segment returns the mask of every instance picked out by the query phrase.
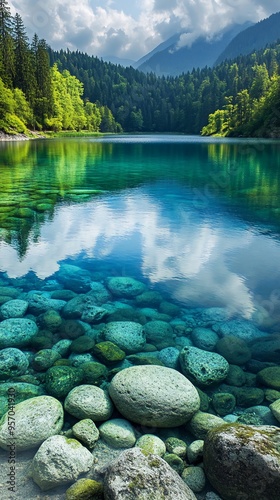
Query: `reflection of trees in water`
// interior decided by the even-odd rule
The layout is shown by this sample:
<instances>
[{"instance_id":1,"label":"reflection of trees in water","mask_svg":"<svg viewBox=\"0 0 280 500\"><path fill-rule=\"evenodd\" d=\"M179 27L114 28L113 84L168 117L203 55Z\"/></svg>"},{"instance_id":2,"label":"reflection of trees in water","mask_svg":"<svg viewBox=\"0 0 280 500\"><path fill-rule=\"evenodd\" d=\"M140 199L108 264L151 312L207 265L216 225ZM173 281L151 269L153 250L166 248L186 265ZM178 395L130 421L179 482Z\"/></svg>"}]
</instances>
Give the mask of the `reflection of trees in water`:
<instances>
[{"instance_id":1,"label":"reflection of trees in water","mask_svg":"<svg viewBox=\"0 0 280 500\"><path fill-rule=\"evenodd\" d=\"M47 140L43 141L29 141L10 143L1 146L1 163L0 168L1 182L0 205L0 239L17 247L19 256L24 256L30 244L36 242L40 233L40 227L47 220L52 220L56 204L66 201L73 203L84 201L94 195L96 191L87 184L87 169L93 167L97 157L100 157L101 144L82 141L66 141Z\"/></svg>"},{"instance_id":2,"label":"reflection of trees in water","mask_svg":"<svg viewBox=\"0 0 280 500\"><path fill-rule=\"evenodd\" d=\"M213 196L227 201L225 206L234 207L235 212L246 220L250 218L280 226L279 191L280 177L277 173L280 161L278 144L271 142L242 141L214 142L203 141L146 143L142 142L102 141L78 138L80 139L38 140L0 144L1 163L0 168L1 183L0 204L0 238L10 244L17 245L19 254L24 256L29 244L36 242L42 223L52 218L57 203L77 203L87 201L101 190L117 191L161 180L187 187L190 191L190 202L197 209L207 208Z\"/></svg>"}]
</instances>

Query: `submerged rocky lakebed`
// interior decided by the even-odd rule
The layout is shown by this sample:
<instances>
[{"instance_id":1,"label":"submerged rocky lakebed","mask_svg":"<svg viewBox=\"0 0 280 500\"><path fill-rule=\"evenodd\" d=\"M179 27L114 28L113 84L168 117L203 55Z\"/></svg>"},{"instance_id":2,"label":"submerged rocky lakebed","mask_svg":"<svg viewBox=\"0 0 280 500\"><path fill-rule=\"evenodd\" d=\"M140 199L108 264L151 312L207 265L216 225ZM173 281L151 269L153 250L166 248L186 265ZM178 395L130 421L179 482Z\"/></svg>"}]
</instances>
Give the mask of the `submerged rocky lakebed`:
<instances>
[{"instance_id":1,"label":"submerged rocky lakebed","mask_svg":"<svg viewBox=\"0 0 280 500\"><path fill-rule=\"evenodd\" d=\"M102 271L98 272L70 263L62 263L56 273L48 279L40 280L35 275L13 279L2 273L0 277L0 413L0 458L6 473L1 485L5 498L17 498L17 491L29 498L64 498L81 500L85 498L156 499L273 499L279 498L280 473L280 339L276 324L259 325L257 319L247 320L221 307L186 307L134 276L121 276ZM18 481L17 465L26 452L31 458Z\"/></svg>"}]
</instances>

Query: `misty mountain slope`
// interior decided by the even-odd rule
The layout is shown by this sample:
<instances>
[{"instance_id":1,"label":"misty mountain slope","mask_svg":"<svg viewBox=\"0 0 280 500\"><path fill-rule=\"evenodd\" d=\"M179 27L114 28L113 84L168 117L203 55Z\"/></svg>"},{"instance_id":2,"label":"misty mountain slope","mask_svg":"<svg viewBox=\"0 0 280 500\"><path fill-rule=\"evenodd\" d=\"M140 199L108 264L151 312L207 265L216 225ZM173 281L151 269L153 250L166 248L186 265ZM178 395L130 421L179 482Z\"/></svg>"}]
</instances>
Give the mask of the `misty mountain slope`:
<instances>
[{"instance_id":1,"label":"misty mountain slope","mask_svg":"<svg viewBox=\"0 0 280 500\"><path fill-rule=\"evenodd\" d=\"M215 62L217 58L235 36L242 30L247 28L250 23L246 23L242 25L234 25L215 36L215 38L208 40L204 37L200 37L190 46L185 46L176 50L181 34L176 35L157 47L149 54L140 60L137 65L138 69L147 73L154 72L159 76L164 75L178 75L190 71L194 68L202 68L206 66L211 67ZM162 46L166 46L161 50Z\"/></svg>"},{"instance_id":2,"label":"misty mountain slope","mask_svg":"<svg viewBox=\"0 0 280 500\"><path fill-rule=\"evenodd\" d=\"M215 63L216 66L227 59L229 60L237 57L240 55L247 55L256 50L264 48L268 44L275 42L280 38L280 12L275 14L274 14L237 34L230 42L223 52L220 54Z\"/></svg>"}]
</instances>

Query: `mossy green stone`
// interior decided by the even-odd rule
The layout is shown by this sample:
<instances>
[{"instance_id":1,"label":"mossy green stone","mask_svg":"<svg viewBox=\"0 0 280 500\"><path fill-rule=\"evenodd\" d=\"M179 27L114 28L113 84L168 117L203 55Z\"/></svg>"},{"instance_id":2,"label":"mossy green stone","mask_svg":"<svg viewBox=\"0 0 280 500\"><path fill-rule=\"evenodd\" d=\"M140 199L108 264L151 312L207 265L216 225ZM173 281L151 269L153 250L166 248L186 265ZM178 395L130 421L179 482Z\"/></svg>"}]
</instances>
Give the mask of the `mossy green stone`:
<instances>
[{"instance_id":1,"label":"mossy green stone","mask_svg":"<svg viewBox=\"0 0 280 500\"><path fill-rule=\"evenodd\" d=\"M82 363L81 368L83 372L83 383L88 384L98 385L99 386L103 381L107 379L108 375L108 370L106 366L104 364L96 362L87 362L83 364Z\"/></svg>"},{"instance_id":2,"label":"mossy green stone","mask_svg":"<svg viewBox=\"0 0 280 500\"><path fill-rule=\"evenodd\" d=\"M152 365L165 366L157 357L153 356L146 356L140 355L142 356L134 355L129 355L127 358L128 361L137 366L138 365Z\"/></svg>"},{"instance_id":3,"label":"mossy green stone","mask_svg":"<svg viewBox=\"0 0 280 500\"><path fill-rule=\"evenodd\" d=\"M63 398L75 387L79 385L82 381L83 377L83 373L81 369L76 368L69 366L54 366L47 370L46 377L45 386L48 393L52 396L58 398Z\"/></svg>"},{"instance_id":4,"label":"mossy green stone","mask_svg":"<svg viewBox=\"0 0 280 500\"><path fill-rule=\"evenodd\" d=\"M231 413L234 409L236 404L236 400L233 394L227 393L215 393L212 398L212 404L217 414L221 416L224 416Z\"/></svg>"},{"instance_id":5,"label":"mossy green stone","mask_svg":"<svg viewBox=\"0 0 280 500\"><path fill-rule=\"evenodd\" d=\"M172 468L174 470L180 475L181 475L185 467L184 462L179 456L173 453L165 453L165 454L163 457L164 459Z\"/></svg>"},{"instance_id":6,"label":"mossy green stone","mask_svg":"<svg viewBox=\"0 0 280 500\"><path fill-rule=\"evenodd\" d=\"M274 366L272 367L264 368L264 369L259 372L258 371L257 378L258 382L261 384L276 390L280 390L280 366Z\"/></svg>"},{"instance_id":7,"label":"mossy green stone","mask_svg":"<svg viewBox=\"0 0 280 500\"><path fill-rule=\"evenodd\" d=\"M116 363L122 361L125 357L126 355L124 351L117 346L117 345L110 341L105 341L103 342L97 343L93 349L93 353L102 361L106 364Z\"/></svg>"},{"instance_id":8,"label":"mossy green stone","mask_svg":"<svg viewBox=\"0 0 280 500\"><path fill-rule=\"evenodd\" d=\"M71 486L67 490L65 494L65 500L103 500L103 486L101 483L91 479L83 478L77 481Z\"/></svg>"},{"instance_id":9,"label":"mossy green stone","mask_svg":"<svg viewBox=\"0 0 280 500\"><path fill-rule=\"evenodd\" d=\"M71 352L75 353L79 353L79 354L88 352L92 350L95 345L95 341L89 336L85 335L83 335L72 341L70 348Z\"/></svg>"}]
</instances>

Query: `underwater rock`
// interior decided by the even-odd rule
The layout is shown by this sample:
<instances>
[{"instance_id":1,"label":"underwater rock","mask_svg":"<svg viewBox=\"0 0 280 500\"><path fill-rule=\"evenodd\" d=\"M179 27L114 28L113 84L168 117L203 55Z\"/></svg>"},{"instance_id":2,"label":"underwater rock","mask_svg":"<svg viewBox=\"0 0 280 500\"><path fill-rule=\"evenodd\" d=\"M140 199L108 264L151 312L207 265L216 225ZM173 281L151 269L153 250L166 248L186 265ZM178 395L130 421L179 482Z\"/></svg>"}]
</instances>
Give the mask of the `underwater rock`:
<instances>
[{"instance_id":1,"label":"underwater rock","mask_svg":"<svg viewBox=\"0 0 280 500\"><path fill-rule=\"evenodd\" d=\"M91 276L90 272L77 266L69 264L61 264L59 270L56 274L57 280L65 286L65 288L68 288L73 291L79 293L84 293L90 290Z\"/></svg>"},{"instance_id":2,"label":"underwater rock","mask_svg":"<svg viewBox=\"0 0 280 500\"><path fill-rule=\"evenodd\" d=\"M170 437L166 439L165 443L167 452L171 454L175 454L181 458L185 458L186 457L187 449L187 444L182 440L178 438L174 437Z\"/></svg>"},{"instance_id":3,"label":"underwater rock","mask_svg":"<svg viewBox=\"0 0 280 500\"><path fill-rule=\"evenodd\" d=\"M99 438L99 430L91 419L83 419L76 423L72 428L72 430L74 437L80 441L86 446L90 449L94 448L94 447L96 443Z\"/></svg>"},{"instance_id":4,"label":"underwater rock","mask_svg":"<svg viewBox=\"0 0 280 500\"><path fill-rule=\"evenodd\" d=\"M187 459L190 464L194 464L202 461L203 455L204 440L194 440L187 448Z\"/></svg>"},{"instance_id":5,"label":"underwater rock","mask_svg":"<svg viewBox=\"0 0 280 500\"><path fill-rule=\"evenodd\" d=\"M270 335L265 339L258 339L251 344L252 357L256 360L262 361L273 362L279 363L280 357L280 335Z\"/></svg>"},{"instance_id":6,"label":"underwater rock","mask_svg":"<svg viewBox=\"0 0 280 500\"><path fill-rule=\"evenodd\" d=\"M203 386L208 386L214 383L223 381L227 376L229 369L229 365L225 358L218 354L202 350L195 347L184 347L180 354L180 362L182 370L186 377L190 378L190 380Z\"/></svg>"},{"instance_id":7,"label":"underwater rock","mask_svg":"<svg viewBox=\"0 0 280 500\"><path fill-rule=\"evenodd\" d=\"M280 423L280 399L274 401L269 407L276 420Z\"/></svg>"},{"instance_id":8,"label":"underwater rock","mask_svg":"<svg viewBox=\"0 0 280 500\"><path fill-rule=\"evenodd\" d=\"M12 299L14 300L10 300L4 304L0 307L0 317L3 319L16 318L23 317L25 314L27 310L28 306L28 302L24 300L18 299Z\"/></svg>"},{"instance_id":9,"label":"underwater rock","mask_svg":"<svg viewBox=\"0 0 280 500\"><path fill-rule=\"evenodd\" d=\"M90 479L86 478L82 478L77 480L74 484L67 489L65 495L65 500L104 500L103 491L103 486L100 482Z\"/></svg>"},{"instance_id":10,"label":"underwater rock","mask_svg":"<svg viewBox=\"0 0 280 500\"><path fill-rule=\"evenodd\" d=\"M118 500L116 499L129 500L140 498L143 500L150 500L155 497L155 492L157 492L157 498L163 498L167 500L195 500L196 498L194 494L175 471L161 457L154 455L145 456L138 448L132 448L121 453L119 457L113 462L107 468L104 480L104 489L105 499Z\"/></svg>"},{"instance_id":11,"label":"underwater rock","mask_svg":"<svg viewBox=\"0 0 280 500\"><path fill-rule=\"evenodd\" d=\"M96 422L104 421L109 419L113 412L113 405L111 400L106 392L100 388L95 386L84 384L72 389L67 396L64 403L64 407L67 412L79 419L86 419L88 418Z\"/></svg>"},{"instance_id":12,"label":"underwater rock","mask_svg":"<svg viewBox=\"0 0 280 500\"><path fill-rule=\"evenodd\" d=\"M32 291L27 294L26 299L28 302L28 312L37 316L51 309L57 311L61 311L66 303L66 301L51 298L48 292Z\"/></svg>"},{"instance_id":13,"label":"underwater rock","mask_svg":"<svg viewBox=\"0 0 280 500\"><path fill-rule=\"evenodd\" d=\"M199 408L200 402L197 390L189 380L181 374L173 369L164 367L143 365L124 369L115 375L109 387L109 393L117 408L122 415L132 421L146 426L169 427L174 427L179 426L188 421Z\"/></svg>"},{"instance_id":14,"label":"underwater rock","mask_svg":"<svg viewBox=\"0 0 280 500\"><path fill-rule=\"evenodd\" d=\"M25 354L20 350L16 348L7 348L0 351L0 381L15 377L21 375L25 373L29 365L29 361Z\"/></svg>"},{"instance_id":15,"label":"underwater rock","mask_svg":"<svg viewBox=\"0 0 280 500\"><path fill-rule=\"evenodd\" d=\"M251 322L246 320L240 319L236 319L234 320L230 320L212 325L213 330L218 333L218 335L222 336L226 336L231 335L247 342L251 341L257 338L263 337L267 337L266 333L261 331Z\"/></svg>"},{"instance_id":16,"label":"underwater rock","mask_svg":"<svg viewBox=\"0 0 280 500\"><path fill-rule=\"evenodd\" d=\"M234 395L236 399L236 402L237 406L245 407L249 407L257 405L259 405L263 402L264 398L264 392L260 388L252 387L231 387L232 391L231 391Z\"/></svg>"},{"instance_id":17,"label":"underwater rock","mask_svg":"<svg viewBox=\"0 0 280 500\"><path fill-rule=\"evenodd\" d=\"M146 338L143 327L141 324L130 321L117 321L108 323L103 330L103 335L106 341L109 341L117 345L121 349L127 353L134 353L142 350L146 342Z\"/></svg>"},{"instance_id":18,"label":"underwater rock","mask_svg":"<svg viewBox=\"0 0 280 500\"><path fill-rule=\"evenodd\" d=\"M110 341L103 341L105 342L100 342L96 344L93 350L94 355L106 364L110 365L122 361L125 357L126 355L124 351L114 343Z\"/></svg>"},{"instance_id":19,"label":"underwater rock","mask_svg":"<svg viewBox=\"0 0 280 500\"><path fill-rule=\"evenodd\" d=\"M197 327L192 331L191 336L191 338L194 345L196 347L203 350L208 351L213 351L219 339L219 336L212 330L207 328Z\"/></svg>"},{"instance_id":20,"label":"underwater rock","mask_svg":"<svg viewBox=\"0 0 280 500\"><path fill-rule=\"evenodd\" d=\"M0 447L8 451L11 441L15 442L17 451L28 450L40 445L43 441L49 437L59 433L62 428L64 415L63 408L60 402L54 398L49 396L39 396L27 400L15 405L15 427L13 430L14 435L11 437L10 429L12 424L8 412L4 415L0 422Z\"/></svg>"},{"instance_id":21,"label":"underwater rock","mask_svg":"<svg viewBox=\"0 0 280 500\"><path fill-rule=\"evenodd\" d=\"M62 321L62 323L60 327L59 332L61 336L62 337L69 340L73 340L85 334L86 330L85 323L81 322L80 320L74 319L67 319Z\"/></svg>"},{"instance_id":22,"label":"underwater rock","mask_svg":"<svg viewBox=\"0 0 280 500\"><path fill-rule=\"evenodd\" d=\"M198 411L190 420L187 425L188 430L199 440L203 440L209 431L210 430L224 424L223 419L212 414L200 411Z\"/></svg>"},{"instance_id":23,"label":"underwater rock","mask_svg":"<svg viewBox=\"0 0 280 500\"><path fill-rule=\"evenodd\" d=\"M88 472L93 464L93 457L89 450L76 440L57 435L49 438L42 444L33 459L31 469L31 474L34 481L41 489L43 492L53 488L76 480L80 474Z\"/></svg>"},{"instance_id":24,"label":"underwater rock","mask_svg":"<svg viewBox=\"0 0 280 500\"><path fill-rule=\"evenodd\" d=\"M168 463L173 470L177 472L177 474L181 475L184 469L185 465L184 461L178 455L171 453L165 453L163 456L164 460Z\"/></svg>"},{"instance_id":25,"label":"underwater rock","mask_svg":"<svg viewBox=\"0 0 280 500\"><path fill-rule=\"evenodd\" d=\"M113 295L121 297L129 298L133 298L142 293L146 290L146 285L143 283L133 278L129 277L125 277L121 276L122 277L115 277L109 278L107 284L108 288Z\"/></svg>"},{"instance_id":26,"label":"underwater rock","mask_svg":"<svg viewBox=\"0 0 280 500\"><path fill-rule=\"evenodd\" d=\"M62 316L67 319L80 319L87 323L98 323L108 314L107 310L96 305L94 298L86 294L80 294L75 297L67 302L62 311Z\"/></svg>"},{"instance_id":27,"label":"underwater rock","mask_svg":"<svg viewBox=\"0 0 280 500\"><path fill-rule=\"evenodd\" d=\"M8 347L22 347L28 345L36 335L38 331L38 328L35 322L30 319L24 318L12 318L4 320L0 323L0 349Z\"/></svg>"},{"instance_id":28,"label":"underwater rock","mask_svg":"<svg viewBox=\"0 0 280 500\"><path fill-rule=\"evenodd\" d=\"M159 292L150 290L145 291L139 295L137 295L135 299L136 303L139 307L157 307L162 302L163 298L161 294Z\"/></svg>"},{"instance_id":29,"label":"underwater rock","mask_svg":"<svg viewBox=\"0 0 280 500\"><path fill-rule=\"evenodd\" d=\"M180 353L179 349L178 349L174 347L169 347L162 349L158 354L158 360L160 361L167 367L175 369L178 369L179 365L179 359Z\"/></svg>"},{"instance_id":30,"label":"underwater rock","mask_svg":"<svg viewBox=\"0 0 280 500\"><path fill-rule=\"evenodd\" d=\"M107 302L111 299L111 295L107 289L103 284L99 282L91 281L90 286L90 291L86 293L88 296L92 297L97 305L101 305L106 303Z\"/></svg>"},{"instance_id":31,"label":"underwater rock","mask_svg":"<svg viewBox=\"0 0 280 500\"><path fill-rule=\"evenodd\" d=\"M105 422L99 427L100 437L109 445L115 448L130 448L135 445L136 439L135 431L131 423L126 420L117 418L119 419L112 419Z\"/></svg>"},{"instance_id":32,"label":"underwater rock","mask_svg":"<svg viewBox=\"0 0 280 500\"><path fill-rule=\"evenodd\" d=\"M70 348L70 352L80 354L85 353L91 351L94 347L95 346L95 342L93 338L87 335L83 335L72 341Z\"/></svg>"},{"instance_id":33,"label":"underwater rock","mask_svg":"<svg viewBox=\"0 0 280 500\"><path fill-rule=\"evenodd\" d=\"M62 319L58 311L57 311L53 309L50 309L45 312L39 315L36 321L38 325L41 329L46 329L52 332L54 332L58 330L62 323Z\"/></svg>"},{"instance_id":34,"label":"underwater rock","mask_svg":"<svg viewBox=\"0 0 280 500\"><path fill-rule=\"evenodd\" d=\"M238 387L240 387L244 385L246 381L246 377L244 372L240 366L232 364L230 364L229 367L229 371L225 381L226 384Z\"/></svg>"},{"instance_id":35,"label":"underwater rock","mask_svg":"<svg viewBox=\"0 0 280 500\"><path fill-rule=\"evenodd\" d=\"M57 360L61 358L61 356L56 350L48 349L44 349L39 351L35 354L35 355L32 362L32 367L37 371L45 371L52 367Z\"/></svg>"},{"instance_id":36,"label":"underwater rock","mask_svg":"<svg viewBox=\"0 0 280 500\"><path fill-rule=\"evenodd\" d=\"M175 337L173 329L170 324L164 321L158 320L153 320L145 324L144 329L147 339L147 341L155 345L159 349L160 349L176 345L175 344L174 339Z\"/></svg>"},{"instance_id":37,"label":"underwater rock","mask_svg":"<svg viewBox=\"0 0 280 500\"><path fill-rule=\"evenodd\" d=\"M166 448L165 444L158 436L151 434L144 434L144 435L137 439L135 446L136 447L140 448L141 450L145 455L152 454L163 457L163 456L166 452Z\"/></svg>"},{"instance_id":38,"label":"underwater rock","mask_svg":"<svg viewBox=\"0 0 280 500\"><path fill-rule=\"evenodd\" d=\"M233 394L227 393L217 392L219 393L214 393L212 397L212 404L214 409L219 416L224 416L228 414L232 413L236 405L236 400Z\"/></svg>"},{"instance_id":39,"label":"underwater rock","mask_svg":"<svg viewBox=\"0 0 280 500\"><path fill-rule=\"evenodd\" d=\"M230 364L237 365L243 365L249 361L251 357L251 352L247 344L244 340L233 335L226 335L218 341L216 345L216 349L218 353L224 357Z\"/></svg>"},{"instance_id":40,"label":"underwater rock","mask_svg":"<svg viewBox=\"0 0 280 500\"><path fill-rule=\"evenodd\" d=\"M60 399L66 396L71 390L82 382L83 376L83 372L79 369L74 367L68 366L53 366L48 369L46 373L45 386L47 391L50 395Z\"/></svg>"},{"instance_id":41,"label":"underwater rock","mask_svg":"<svg viewBox=\"0 0 280 500\"><path fill-rule=\"evenodd\" d=\"M280 428L267 426L257 427L235 424L227 424L216 429L211 430L206 437L204 447L204 466L206 474L211 484L225 500L235 500L242 497L251 500L260 499L265 500L275 500L279 499L280 479L280 455L279 451L280 435Z\"/></svg>"},{"instance_id":42,"label":"underwater rock","mask_svg":"<svg viewBox=\"0 0 280 500\"><path fill-rule=\"evenodd\" d=\"M93 362L87 362L80 365L81 370L82 368L83 374L83 384L97 385L98 386L102 384L106 379L107 381L108 374L108 370L106 366L104 364L97 362L91 361Z\"/></svg>"},{"instance_id":43,"label":"underwater rock","mask_svg":"<svg viewBox=\"0 0 280 500\"><path fill-rule=\"evenodd\" d=\"M273 389L280 390L280 366L277 366L273 367L269 367L262 370L257 374L257 379L260 384L264 385Z\"/></svg>"},{"instance_id":44,"label":"underwater rock","mask_svg":"<svg viewBox=\"0 0 280 500\"><path fill-rule=\"evenodd\" d=\"M182 473L182 478L183 480L189 487L194 493L198 493L202 491L204 488L206 483L206 479L205 474L202 468L198 466L191 466L186 468L185 468Z\"/></svg>"}]
</instances>

